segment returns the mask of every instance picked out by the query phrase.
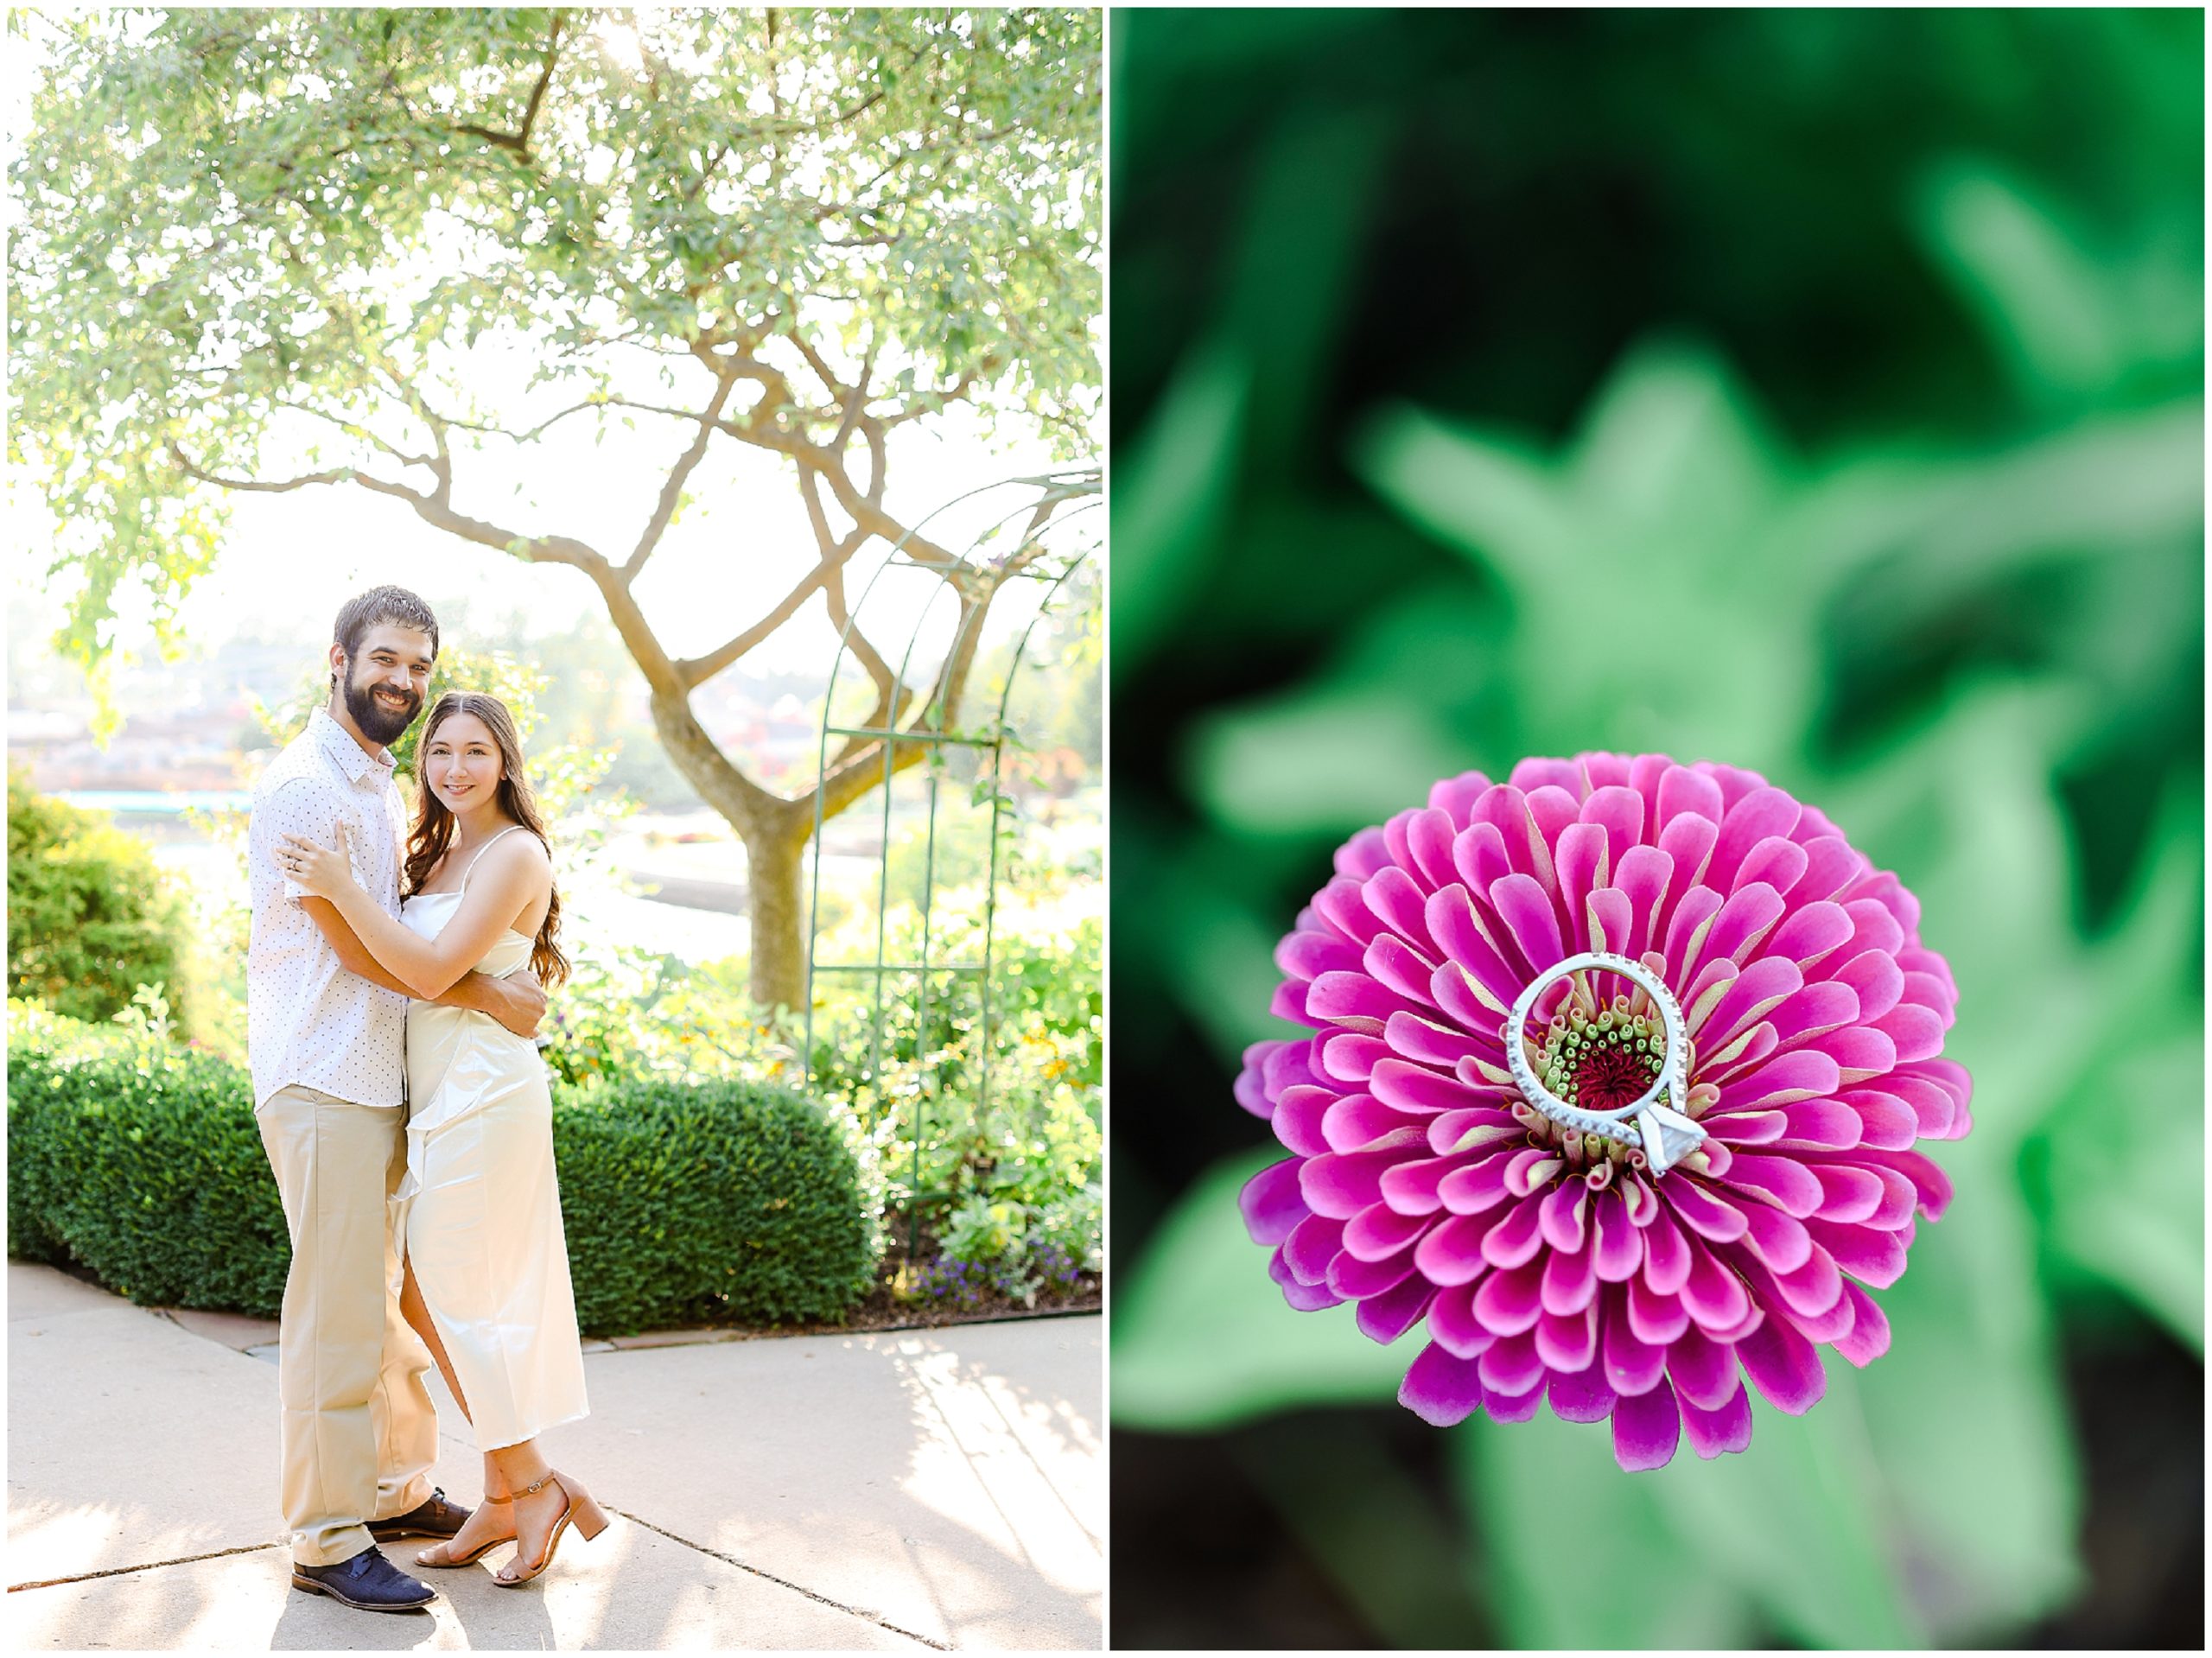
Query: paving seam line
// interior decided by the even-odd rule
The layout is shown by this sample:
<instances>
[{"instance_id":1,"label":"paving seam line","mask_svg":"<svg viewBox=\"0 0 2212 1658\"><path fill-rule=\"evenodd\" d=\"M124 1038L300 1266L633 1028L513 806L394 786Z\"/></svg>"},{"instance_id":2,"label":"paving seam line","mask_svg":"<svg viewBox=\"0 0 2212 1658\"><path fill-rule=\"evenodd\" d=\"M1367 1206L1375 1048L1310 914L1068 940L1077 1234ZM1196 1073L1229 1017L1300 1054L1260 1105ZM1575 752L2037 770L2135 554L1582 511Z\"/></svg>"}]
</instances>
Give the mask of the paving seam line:
<instances>
[{"instance_id":1,"label":"paving seam line","mask_svg":"<svg viewBox=\"0 0 2212 1658\"><path fill-rule=\"evenodd\" d=\"M937 1641L846 1604L700 1544L617 1508L613 1511L645 1529L826 1606L943 1652L955 1649L948 1643ZM280 1541L239 1547L188 1556L10 1585L7 1593L52 1587L264 1551L284 1547Z\"/></svg>"},{"instance_id":2,"label":"paving seam line","mask_svg":"<svg viewBox=\"0 0 2212 1658\"><path fill-rule=\"evenodd\" d=\"M769 1572L717 1550L703 1546L626 1510L613 1509L631 1522L756 1577L796 1592L813 1601L943 1652L955 1650L950 1642L938 1641L898 1625Z\"/></svg>"},{"instance_id":3,"label":"paving seam line","mask_svg":"<svg viewBox=\"0 0 2212 1658\"><path fill-rule=\"evenodd\" d=\"M259 1552L285 1547L282 1540L274 1542L238 1547L208 1553L41 1580L9 1585L7 1592L10 1593L165 1568L170 1566Z\"/></svg>"}]
</instances>

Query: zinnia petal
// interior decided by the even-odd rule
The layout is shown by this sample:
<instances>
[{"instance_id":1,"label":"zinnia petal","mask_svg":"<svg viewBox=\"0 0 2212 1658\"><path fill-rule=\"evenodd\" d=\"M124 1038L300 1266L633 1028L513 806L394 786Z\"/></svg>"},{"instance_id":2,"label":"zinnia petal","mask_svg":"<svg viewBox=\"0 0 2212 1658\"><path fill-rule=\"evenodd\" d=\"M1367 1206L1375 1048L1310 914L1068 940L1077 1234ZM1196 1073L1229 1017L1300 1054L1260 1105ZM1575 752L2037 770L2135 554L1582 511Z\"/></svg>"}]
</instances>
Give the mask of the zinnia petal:
<instances>
[{"instance_id":1,"label":"zinnia petal","mask_svg":"<svg viewBox=\"0 0 2212 1658\"><path fill-rule=\"evenodd\" d=\"M1459 1422L1482 1406L1484 1391L1474 1360L1458 1356L1433 1341L1409 1365L1399 1393L1400 1402L1434 1426L1451 1426Z\"/></svg>"},{"instance_id":2,"label":"zinnia petal","mask_svg":"<svg viewBox=\"0 0 2212 1658\"><path fill-rule=\"evenodd\" d=\"M1662 1378L1648 1392L1619 1399L1613 1414L1614 1452L1620 1467L1631 1471L1662 1468L1672 1459L1679 1442L1681 1421L1673 1390Z\"/></svg>"},{"instance_id":3,"label":"zinnia petal","mask_svg":"<svg viewBox=\"0 0 2212 1658\"><path fill-rule=\"evenodd\" d=\"M1747 1449L1752 1438L1752 1422L1748 1397L1742 1384L1738 1382L1724 1404L1708 1411L1684 1400L1681 1401L1683 1431L1694 1452L1702 1460L1710 1460L1724 1453L1740 1452Z\"/></svg>"},{"instance_id":4,"label":"zinnia petal","mask_svg":"<svg viewBox=\"0 0 2212 1658\"><path fill-rule=\"evenodd\" d=\"M1605 1420L1612 1414L1618 1397L1605 1382L1601 1367L1594 1364L1577 1372L1552 1372L1548 1395L1553 1412L1562 1420L1580 1424Z\"/></svg>"},{"instance_id":5,"label":"zinnia petal","mask_svg":"<svg viewBox=\"0 0 2212 1658\"><path fill-rule=\"evenodd\" d=\"M1246 1183L1240 1195L1240 1205L1254 1242L1271 1245L1282 1242L1299 1223L1311 1212L1300 1195L1296 1157L1268 1166Z\"/></svg>"}]
</instances>

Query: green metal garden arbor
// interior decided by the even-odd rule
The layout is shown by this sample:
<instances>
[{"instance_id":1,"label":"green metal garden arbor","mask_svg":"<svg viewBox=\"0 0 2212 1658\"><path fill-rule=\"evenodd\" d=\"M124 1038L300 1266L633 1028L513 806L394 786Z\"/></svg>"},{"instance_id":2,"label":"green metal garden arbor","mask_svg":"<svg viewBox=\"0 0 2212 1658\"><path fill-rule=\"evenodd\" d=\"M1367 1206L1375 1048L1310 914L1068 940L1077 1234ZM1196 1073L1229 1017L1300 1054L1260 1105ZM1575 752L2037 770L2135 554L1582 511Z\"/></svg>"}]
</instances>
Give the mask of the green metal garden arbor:
<instances>
[{"instance_id":1,"label":"green metal garden arbor","mask_svg":"<svg viewBox=\"0 0 2212 1658\"><path fill-rule=\"evenodd\" d=\"M1036 628L1095 549L1103 480L1096 468L1008 478L956 496L915 524L876 571L849 612L832 660L820 730L810 902L805 1052L810 1080L820 1084L815 1037L817 975L864 980L869 994L868 1086L882 1109L897 1109L886 1083L887 981L911 975L917 991L917 1033L927 1032L931 1004L971 994L978 1022L976 1114L988 1108L995 1047L991 984L993 934L1001 870L1000 846L1010 800L1002 785L1010 695ZM823 778L871 742L882 751L876 914L872 952L842 960L824 960L822 895L824 817ZM938 887L940 789L950 753L957 749L976 756L976 800L988 798L988 828L980 953L957 958L936 956L931 912ZM886 582L934 584L913 613L887 696L877 677L867 679L867 706L911 707L885 727L840 721L841 689L851 683L864 617L892 611L893 590ZM897 959L890 927L893 808L898 773L925 763L918 947L912 960ZM966 672L948 666L974 660L994 600L1016 581L1043 584L1034 611L1021 623L990 718L965 725L957 718ZM914 1153L908 1203L908 1251L912 1254L921 1199L921 1156L932 1104L942 1108L941 1060L932 1064L918 1035L912 1092ZM966 554L951 562L913 558L906 543L939 520L964 511L982 518ZM938 659L922 643L949 602L957 618ZM991 557L984 553L1018 525L1011 549Z\"/></svg>"}]
</instances>

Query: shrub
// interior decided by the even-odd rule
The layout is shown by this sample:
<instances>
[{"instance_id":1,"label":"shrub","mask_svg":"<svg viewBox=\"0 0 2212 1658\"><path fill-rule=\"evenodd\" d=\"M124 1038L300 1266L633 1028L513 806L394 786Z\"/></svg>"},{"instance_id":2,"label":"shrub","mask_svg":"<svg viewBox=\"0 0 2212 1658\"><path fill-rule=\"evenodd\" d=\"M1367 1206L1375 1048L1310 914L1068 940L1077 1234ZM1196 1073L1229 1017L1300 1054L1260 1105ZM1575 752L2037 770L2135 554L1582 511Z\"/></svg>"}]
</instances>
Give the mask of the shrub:
<instances>
[{"instance_id":1,"label":"shrub","mask_svg":"<svg viewBox=\"0 0 2212 1658\"><path fill-rule=\"evenodd\" d=\"M687 1083L649 1078L584 1089L563 1089L556 1098L556 1140L579 1318L584 1328L602 1334L720 1318L752 1322L836 1319L872 1287L880 1246L868 1162L822 1105L786 1089L729 1079Z\"/></svg>"},{"instance_id":2,"label":"shrub","mask_svg":"<svg viewBox=\"0 0 2212 1658\"><path fill-rule=\"evenodd\" d=\"M142 1304L227 1308L274 1317L281 1299L289 1248L283 1211L254 1120L248 1076L212 1053L169 1043L151 1029L89 1026L11 1000L8 1088L9 1253L87 1266L112 1290Z\"/></svg>"},{"instance_id":3,"label":"shrub","mask_svg":"<svg viewBox=\"0 0 2212 1658\"><path fill-rule=\"evenodd\" d=\"M37 998L61 1015L104 1020L130 1004L140 985L164 985L173 1003L181 1001L181 901L144 843L94 814L32 791L26 772L12 767L8 777L8 994Z\"/></svg>"},{"instance_id":4,"label":"shrub","mask_svg":"<svg viewBox=\"0 0 2212 1658\"><path fill-rule=\"evenodd\" d=\"M598 1335L719 1318L754 1322L835 1320L869 1291L879 1248L870 1162L831 1112L789 1090L738 1082L648 1082L555 1090L554 1130L580 1325ZM289 1255L281 1206L258 1134L247 1074L211 1053L165 1043L149 1027L94 1026L10 1001L9 1253L33 1259L79 1262L133 1301L276 1315Z\"/></svg>"}]
</instances>

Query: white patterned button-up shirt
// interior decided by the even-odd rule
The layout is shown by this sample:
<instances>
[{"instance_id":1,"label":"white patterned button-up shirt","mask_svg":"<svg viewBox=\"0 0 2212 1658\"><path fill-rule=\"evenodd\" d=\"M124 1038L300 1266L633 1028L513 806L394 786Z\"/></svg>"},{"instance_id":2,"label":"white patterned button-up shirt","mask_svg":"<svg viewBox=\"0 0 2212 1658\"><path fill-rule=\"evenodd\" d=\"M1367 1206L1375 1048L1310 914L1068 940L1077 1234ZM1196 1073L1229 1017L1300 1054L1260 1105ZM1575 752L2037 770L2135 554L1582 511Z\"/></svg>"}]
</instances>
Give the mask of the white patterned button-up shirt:
<instances>
[{"instance_id":1,"label":"white patterned button-up shirt","mask_svg":"<svg viewBox=\"0 0 2212 1658\"><path fill-rule=\"evenodd\" d=\"M407 1000L344 969L337 955L299 903L306 890L279 871L274 857L280 837L289 832L334 847L337 823L345 822L355 880L390 912L399 912L404 808L388 750L373 758L323 708L318 708L304 733L286 746L264 773L254 790L248 856L252 913L248 965L248 1046L257 1109L281 1088L299 1083L361 1105L398 1106L403 1099Z\"/></svg>"}]
</instances>

